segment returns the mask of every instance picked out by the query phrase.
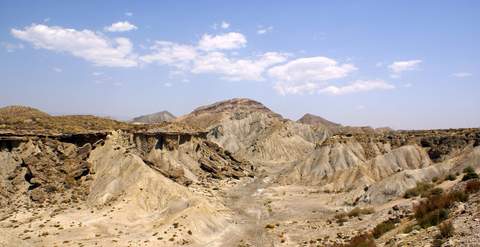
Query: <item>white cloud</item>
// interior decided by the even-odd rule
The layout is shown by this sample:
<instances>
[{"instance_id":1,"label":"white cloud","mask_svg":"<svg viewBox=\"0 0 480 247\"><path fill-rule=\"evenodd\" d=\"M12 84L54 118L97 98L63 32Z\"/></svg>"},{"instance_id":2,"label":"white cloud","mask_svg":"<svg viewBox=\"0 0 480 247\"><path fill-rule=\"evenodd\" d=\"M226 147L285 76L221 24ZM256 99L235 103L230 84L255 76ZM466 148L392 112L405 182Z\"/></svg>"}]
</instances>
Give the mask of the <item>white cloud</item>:
<instances>
[{"instance_id":1,"label":"white cloud","mask_svg":"<svg viewBox=\"0 0 480 247\"><path fill-rule=\"evenodd\" d=\"M24 48L23 44L14 44L5 42L1 42L0 44L7 52L12 53L10 52L15 52L17 50L24 49Z\"/></svg>"},{"instance_id":2,"label":"white cloud","mask_svg":"<svg viewBox=\"0 0 480 247\"><path fill-rule=\"evenodd\" d=\"M344 78L358 69L352 64L340 64L331 58L319 56L319 57L300 58L289 62L283 65L279 65L271 68L268 71L268 75L276 80L274 88L276 91L283 95L288 94L293 94L312 93L321 87L326 85L328 80Z\"/></svg>"},{"instance_id":3,"label":"white cloud","mask_svg":"<svg viewBox=\"0 0 480 247\"><path fill-rule=\"evenodd\" d=\"M222 29L228 29L230 27L230 23L226 22L227 21L222 21L221 25L220 25Z\"/></svg>"},{"instance_id":4,"label":"white cloud","mask_svg":"<svg viewBox=\"0 0 480 247\"><path fill-rule=\"evenodd\" d=\"M126 16L130 17L134 15L133 14L132 12L126 12L125 15Z\"/></svg>"},{"instance_id":5,"label":"white cloud","mask_svg":"<svg viewBox=\"0 0 480 247\"><path fill-rule=\"evenodd\" d=\"M41 48L54 51L70 53L74 56L82 58L98 66L117 67L133 67L138 65L135 54L132 53L132 44L128 38L116 38L112 40L102 35L89 30L84 30L80 31L72 29L55 26L50 26L33 24L30 26L26 26L23 30L11 29L12 35L17 38L32 43L37 48Z\"/></svg>"},{"instance_id":6,"label":"white cloud","mask_svg":"<svg viewBox=\"0 0 480 247\"><path fill-rule=\"evenodd\" d=\"M315 57L301 58L291 61L286 64L273 67L268 71L269 75L280 81L292 82L305 81L323 81L333 79L341 78L346 76L357 69L353 64L338 64L338 62L330 58L321 56Z\"/></svg>"},{"instance_id":7,"label":"white cloud","mask_svg":"<svg viewBox=\"0 0 480 247\"><path fill-rule=\"evenodd\" d=\"M259 81L264 79L262 75L267 68L273 65L286 61L287 55L275 52L268 52L256 57L255 59L236 59L228 58L224 53L218 52L211 52L197 58L194 62L193 67L191 72L196 74L205 73L220 74L224 79L236 81L241 80L252 80Z\"/></svg>"},{"instance_id":8,"label":"white cloud","mask_svg":"<svg viewBox=\"0 0 480 247\"><path fill-rule=\"evenodd\" d=\"M198 44L199 49L207 51L220 50L224 50L235 49L245 47L247 41L244 35L240 33L234 32L224 33L226 34L217 35L213 36L208 34L204 34Z\"/></svg>"},{"instance_id":9,"label":"white cloud","mask_svg":"<svg viewBox=\"0 0 480 247\"><path fill-rule=\"evenodd\" d=\"M399 74L406 71L410 71L418 69L419 64L423 61L421 60L409 60L407 61L395 61L391 64L388 66L391 71L396 74Z\"/></svg>"},{"instance_id":10,"label":"white cloud","mask_svg":"<svg viewBox=\"0 0 480 247\"><path fill-rule=\"evenodd\" d=\"M55 72L59 73L63 71L62 69L57 67L53 67L52 70Z\"/></svg>"},{"instance_id":11,"label":"white cloud","mask_svg":"<svg viewBox=\"0 0 480 247\"><path fill-rule=\"evenodd\" d=\"M165 85L163 86L167 87L171 87L174 85L172 83L168 82L163 84Z\"/></svg>"},{"instance_id":12,"label":"white cloud","mask_svg":"<svg viewBox=\"0 0 480 247\"><path fill-rule=\"evenodd\" d=\"M124 32L139 29L134 25L126 21L123 22L118 22L114 23L109 26L104 28L106 30L104 31L113 32Z\"/></svg>"},{"instance_id":13,"label":"white cloud","mask_svg":"<svg viewBox=\"0 0 480 247\"><path fill-rule=\"evenodd\" d=\"M157 62L160 64L166 64L175 66L181 68L186 68L192 60L193 61L197 56L197 52L195 47L188 45L184 45L166 41L156 41L155 44L151 48L154 52L150 54L139 57L142 61L148 63Z\"/></svg>"},{"instance_id":14,"label":"white cloud","mask_svg":"<svg viewBox=\"0 0 480 247\"><path fill-rule=\"evenodd\" d=\"M386 82L382 80L357 80L347 85L341 86L333 86L333 85L320 89L318 93L325 93L333 95L342 95L360 92L364 92L376 90L385 90L394 89L395 86Z\"/></svg>"},{"instance_id":15,"label":"white cloud","mask_svg":"<svg viewBox=\"0 0 480 247\"><path fill-rule=\"evenodd\" d=\"M473 75L472 73L466 72L460 72L452 74L452 76L459 78L469 77Z\"/></svg>"},{"instance_id":16,"label":"white cloud","mask_svg":"<svg viewBox=\"0 0 480 247\"><path fill-rule=\"evenodd\" d=\"M266 27L259 26L257 32L257 34L262 35L272 31L273 29L273 27L272 26Z\"/></svg>"},{"instance_id":17,"label":"white cloud","mask_svg":"<svg viewBox=\"0 0 480 247\"><path fill-rule=\"evenodd\" d=\"M100 76L104 74L103 72L93 72L92 75L95 76Z\"/></svg>"},{"instance_id":18,"label":"white cloud","mask_svg":"<svg viewBox=\"0 0 480 247\"><path fill-rule=\"evenodd\" d=\"M276 64L286 61L288 55L281 53L273 52L269 52L250 58L243 58L231 57L217 49L226 49L233 46L242 44L244 42L235 42L230 40L241 40L245 38L240 34L242 39L237 39L231 35L236 33L230 33L225 35L206 38L202 37L197 46L181 44L165 41L156 41L154 45L149 48L154 52L140 57L140 60L146 63L156 62L162 64L173 66L177 69L174 73L183 75L187 72L198 74L215 74L220 75L222 79L234 81L243 80L256 80L254 81L264 80L263 75L266 69ZM211 41L213 42L205 44Z\"/></svg>"}]
</instances>

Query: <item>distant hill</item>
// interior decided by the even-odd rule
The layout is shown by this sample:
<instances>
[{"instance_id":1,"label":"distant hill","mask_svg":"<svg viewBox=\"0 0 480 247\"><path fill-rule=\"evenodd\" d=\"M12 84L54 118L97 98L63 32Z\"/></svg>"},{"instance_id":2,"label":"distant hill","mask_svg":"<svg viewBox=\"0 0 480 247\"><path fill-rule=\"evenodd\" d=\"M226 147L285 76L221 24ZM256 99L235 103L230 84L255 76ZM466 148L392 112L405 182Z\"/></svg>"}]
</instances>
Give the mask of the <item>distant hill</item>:
<instances>
[{"instance_id":1,"label":"distant hill","mask_svg":"<svg viewBox=\"0 0 480 247\"><path fill-rule=\"evenodd\" d=\"M167 111L162 111L156 113L140 116L132 119L131 123L133 123L154 124L164 122L168 122L174 120L176 117L174 115Z\"/></svg>"},{"instance_id":2,"label":"distant hill","mask_svg":"<svg viewBox=\"0 0 480 247\"><path fill-rule=\"evenodd\" d=\"M297 121L297 122L305 124L314 125L322 125L328 128L336 128L341 126L340 124L332 122L319 116L307 113L301 118Z\"/></svg>"},{"instance_id":3,"label":"distant hill","mask_svg":"<svg viewBox=\"0 0 480 247\"><path fill-rule=\"evenodd\" d=\"M115 129L125 129L130 127L126 123L90 115L71 115L53 116L34 108L26 106L7 106L0 109L0 132L29 133L38 132L54 134L63 133L74 133L96 131L103 131Z\"/></svg>"}]
</instances>

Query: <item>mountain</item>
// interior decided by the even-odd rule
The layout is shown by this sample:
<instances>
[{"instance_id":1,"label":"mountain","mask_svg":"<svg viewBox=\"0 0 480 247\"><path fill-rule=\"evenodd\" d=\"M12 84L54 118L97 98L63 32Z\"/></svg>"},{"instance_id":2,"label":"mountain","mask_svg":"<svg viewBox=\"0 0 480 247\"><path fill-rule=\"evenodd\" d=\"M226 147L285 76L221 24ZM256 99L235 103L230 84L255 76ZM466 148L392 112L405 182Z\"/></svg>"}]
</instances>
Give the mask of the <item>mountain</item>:
<instances>
[{"instance_id":1,"label":"mountain","mask_svg":"<svg viewBox=\"0 0 480 247\"><path fill-rule=\"evenodd\" d=\"M176 117L174 115L167 111L162 111L156 113L145 115L133 118L131 121L133 123L150 124L154 124L164 122L168 122L174 120Z\"/></svg>"},{"instance_id":2,"label":"mountain","mask_svg":"<svg viewBox=\"0 0 480 247\"><path fill-rule=\"evenodd\" d=\"M341 126L340 124L332 122L323 118L319 116L308 113L304 115L297 121L297 122L305 124L316 125L316 124L323 125L330 128L332 127L336 127Z\"/></svg>"},{"instance_id":3,"label":"mountain","mask_svg":"<svg viewBox=\"0 0 480 247\"><path fill-rule=\"evenodd\" d=\"M303 156L315 147L315 143L323 140L327 134L324 130L316 129L311 126L301 124L285 119L279 114L274 112L259 102L250 99L236 98L200 107L185 116L180 117L175 121L202 128L208 131L208 139L223 147L227 150L241 157L248 158L257 162L272 162L276 163L289 162Z\"/></svg>"},{"instance_id":4,"label":"mountain","mask_svg":"<svg viewBox=\"0 0 480 247\"><path fill-rule=\"evenodd\" d=\"M260 114L264 115L269 118L274 118L283 119L280 114L275 113L261 103L254 100L243 98L236 98L214 103L209 105L201 106L195 109L189 114L180 117L175 121L185 123L202 128L208 128L228 118L240 118L251 113Z\"/></svg>"},{"instance_id":5,"label":"mountain","mask_svg":"<svg viewBox=\"0 0 480 247\"><path fill-rule=\"evenodd\" d=\"M333 133L337 132L341 129L342 125L330 121L319 116L307 113L299 119L298 118L297 122L310 125L316 126L320 126L329 130Z\"/></svg>"},{"instance_id":6,"label":"mountain","mask_svg":"<svg viewBox=\"0 0 480 247\"><path fill-rule=\"evenodd\" d=\"M298 121L287 120L261 103L250 99L230 99L196 108L190 113L168 122L153 124L132 124L89 115L51 116L31 107L15 106L0 108L0 246L127 246L131 245L156 246L437 246L474 246L480 241L478 215L480 204L480 180L476 174L480 169L480 128L400 131L387 128L347 127L308 113Z\"/></svg>"}]
</instances>

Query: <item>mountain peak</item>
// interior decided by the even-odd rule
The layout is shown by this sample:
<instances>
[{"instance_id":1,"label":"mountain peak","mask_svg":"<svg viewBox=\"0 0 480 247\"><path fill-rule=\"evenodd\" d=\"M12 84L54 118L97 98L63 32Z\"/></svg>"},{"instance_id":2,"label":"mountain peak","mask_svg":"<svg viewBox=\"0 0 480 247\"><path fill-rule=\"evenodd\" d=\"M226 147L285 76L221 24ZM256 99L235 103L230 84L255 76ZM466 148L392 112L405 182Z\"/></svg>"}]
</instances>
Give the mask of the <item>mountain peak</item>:
<instances>
[{"instance_id":1,"label":"mountain peak","mask_svg":"<svg viewBox=\"0 0 480 247\"><path fill-rule=\"evenodd\" d=\"M262 112L270 114L273 116L281 117L279 114L275 113L261 103L257 101L251 99L245 98L235 98L221 101L208 105L199 107L194 110L191 114L193 115L197 115L205 113L229 113L242 111L243 112Z\"/></svg>"},{"instance_id":2,"label":"mountain peak","mask_svg":"<svg viewBox=\"0 0 480 247\"><path fill-rule=\"evenodd\" d=\"M325 126L329 128L336 127L340 127L341 125L337 123L333 122L319 116L312 114L308 113L298 120L297 121L297 122L305 124L314 125L321 125Z\"/></svg>"},{"instance_id":3,"label":"mountain peak","mask_svg":"<svg viewBox=\"0 0 480 247\"><path fill-rule=\"evenodd\" d=\"M158 123L171 121L176 118L173 114L167 111L160 111L160 112L144 115L137 117L133 118L131 122L135 123L152 124Z\"/></svg>"}]
</instances>

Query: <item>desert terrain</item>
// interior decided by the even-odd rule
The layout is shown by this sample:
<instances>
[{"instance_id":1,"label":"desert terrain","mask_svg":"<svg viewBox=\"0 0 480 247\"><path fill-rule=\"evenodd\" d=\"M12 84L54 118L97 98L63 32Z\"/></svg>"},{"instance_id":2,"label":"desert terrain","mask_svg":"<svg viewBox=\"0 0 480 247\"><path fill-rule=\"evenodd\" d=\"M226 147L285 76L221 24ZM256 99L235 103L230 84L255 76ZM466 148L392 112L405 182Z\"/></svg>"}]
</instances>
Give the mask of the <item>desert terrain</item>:
<instances>
[{"instance_id":1,"label":"desert terrain","mask_svg":"<svg viewBox=\"0 0 480 247\"><path fill-rule=\"evenodd\" d=\"M176 117L167 112L154 116L143 116L130 122L123 122L92 116L53 116L33 108L22 106L9 106L0 109L0 246L480 246L480 181L477 174L480 170L480 129L408 130L345 126L308 113L297 121L284 118L259 102L248 99L230 99L197 108L187 115Z\"/></svg>"}]
</instances>

